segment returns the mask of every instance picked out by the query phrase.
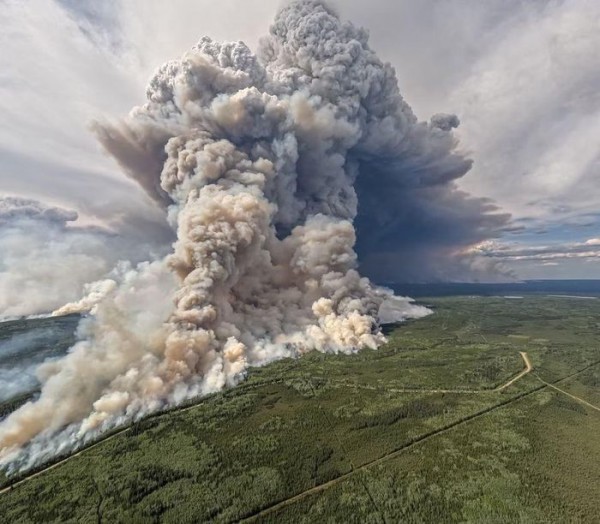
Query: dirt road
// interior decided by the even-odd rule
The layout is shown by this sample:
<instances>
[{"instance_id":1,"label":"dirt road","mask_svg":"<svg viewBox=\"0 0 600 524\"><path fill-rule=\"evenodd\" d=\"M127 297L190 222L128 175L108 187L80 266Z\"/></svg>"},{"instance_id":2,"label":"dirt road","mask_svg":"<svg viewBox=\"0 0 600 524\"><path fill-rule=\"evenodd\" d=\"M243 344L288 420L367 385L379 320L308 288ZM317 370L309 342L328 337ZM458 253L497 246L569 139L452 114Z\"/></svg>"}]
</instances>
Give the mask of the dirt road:
<instances>
[{"instance_id":1,"label":"dirt road","mask_svg":"<svg viewBox=\"0 0 600 524\"><path fill-rule=\"evenodd\" d=\"M477 394L495 392L499 392L504 390L531 372L534 368L526 352L519 352L524 362L525 368L520 372L505 383L493 389L445 389L437 388L433 389L415 388L386 388L385 391L395 393L440 393L463 394ZM344 386L374 391L380 388L376 386L371 386L364 384L354 384L346 382L340 384Z\"/></svg>"},{"instance_id":2,"label":"dirt road","mask_svg":"<svg viewBox=\"0 0 600 524\"><path fill-rule=\"evenodd\" d=\"M522 378L533 370L533 367L529 358L526 352L519 352L525 364L525 368L522 372L517 375L512 379L503 385L498 387L493 391L501 391L507 388Z\"/></svg>"}]
</instances>

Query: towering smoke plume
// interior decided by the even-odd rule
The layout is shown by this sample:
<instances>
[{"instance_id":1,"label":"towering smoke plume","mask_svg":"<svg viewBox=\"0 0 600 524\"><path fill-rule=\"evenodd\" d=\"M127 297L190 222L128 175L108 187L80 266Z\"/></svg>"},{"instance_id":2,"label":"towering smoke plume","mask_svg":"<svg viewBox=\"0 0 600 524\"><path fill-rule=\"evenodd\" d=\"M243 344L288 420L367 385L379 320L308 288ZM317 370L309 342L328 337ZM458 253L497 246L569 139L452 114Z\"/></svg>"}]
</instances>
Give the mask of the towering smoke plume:
<instances>
[{"instance_id":1,"label":"towering smoke plume","mask_svg":"<svg viewBox=\"0 0 600 524\"><path fill-rule=\"evenodd\" d=\"M281 10L256 56L242 43L219 44L205 37L179 60L163 65L149 84L146 103L117 124L97 123L96 132L103 145L156 202L168 209L168 219L178 237L167 259L115 270L113 283L98 284L104 298L94 302L95 315L83 321L80 331L81 340L64 360L46 365L38 371L44 385L39 399L14 413L0 425L0 446L5 461L23 468L64 446L78 444L108 428L193 397L236 384L250 367L312 350L349 353L385 342L376 320L381 306L396 319L425 315L427 311L374 286L357 272L355 218L362 230L359 244L366 254L387 254L386 244L401 225L414 220L418 228L443 229L434 222L448 215L447 230L476 222L466 245L483 239L504 222L486 202L472 199L456 190L452 182L467 171L471 163L456 152L452 130L459 122L454 115L437 115L428 123L419 123L399 93L395 73L368 48L366 32L341 22L321 1L294 2Z\"/></svg>"}]
</instances>

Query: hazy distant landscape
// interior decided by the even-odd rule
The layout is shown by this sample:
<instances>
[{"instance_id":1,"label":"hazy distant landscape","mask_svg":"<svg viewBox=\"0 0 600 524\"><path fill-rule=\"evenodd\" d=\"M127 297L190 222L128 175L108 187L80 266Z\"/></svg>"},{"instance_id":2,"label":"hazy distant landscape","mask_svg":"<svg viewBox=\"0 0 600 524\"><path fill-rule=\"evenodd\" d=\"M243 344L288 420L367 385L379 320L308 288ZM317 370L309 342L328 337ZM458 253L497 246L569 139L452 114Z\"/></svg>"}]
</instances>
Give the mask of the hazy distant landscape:
<instances>
[{"instance_id":1,"label":"hazy distant landscape","mask_svg":"<svg viewBox=\"0 0 600 524\"><path fill-rule=\"evenodd\" d=\"M36 369L42 362L64 355L75 342L75 331L79 321L79 315L0 322L0 403L7 403L11 405L33 396L38 387L39 383L36 377ZM6 410L5 404L0 404L0 414L5 414Z\"/></svg>"},{"instance_id":2,"label":"hazy distant landscape","mask_svg":"<svg viewBox=\"0 0 600 524\"><path fill-rule=\"evenodd\" d=\"M503 283L454 283L450 282L436 283L426 283L420 284L416 283L388 284L397 294L415 297L475 295L488 296L501 296L527 294L577 296L585 296L600 297L600 280L527 280L527 281Z\"/></svg>"},{"instance_id":3,"label":"hazy distant landscape","mask_svg":"<svg viewBox=\"0 0 600 524\"><path fill-rule=\"evenodd\" d=\"M10 522L51 521L193 522L206 521L316 522L325 520L363 522L530 522L593 521L598 514L600 446L596 437L600 428L600 301L526 295L520 300L481 296L425 298L421 301L434 308L434 315L389 329L389 343L376 351L367 350L350 357L314 353L297 360L284 360L253 371L243 385L127 427L70 459L27 480L27 474L4 480L4 486L16 485L0 496L0 511ZM72 318L28 321L29 329L39 329L39 322L75 325ZM529 359L534 369L528 372L522 353ZM10 400L3 405L4 413L10 409ZM14 331L15 323L1 326Z\"/></svg>"}]
</instances>

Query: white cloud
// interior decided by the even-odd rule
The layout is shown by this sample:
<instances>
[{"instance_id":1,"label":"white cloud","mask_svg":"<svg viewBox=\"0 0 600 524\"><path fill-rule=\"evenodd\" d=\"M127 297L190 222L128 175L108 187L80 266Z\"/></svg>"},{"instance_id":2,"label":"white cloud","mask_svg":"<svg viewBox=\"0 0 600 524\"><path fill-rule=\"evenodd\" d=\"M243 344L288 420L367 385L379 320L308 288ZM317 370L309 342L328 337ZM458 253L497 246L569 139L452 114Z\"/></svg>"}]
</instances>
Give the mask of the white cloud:
<instances>
[{"instance_id":1,"label":"white cloud","mask_svg":"<svg viewBox=\"0 0 600 524\"><path fill-rule=\"evenodd\" d=\"M467 189L493 197L506 209L518 217L531 216L553 221L595 209L600 198L600 188L597 183L600 170L597 138L600 134L600 69L597 65L597 54L600 47L600 3L587 0L547 3L543 8L527 12L503 33L490 51L481 56L450 96L450 104L459 114L464 123L460 134L465 145L475 152L476 165L463 184Z\"/></svg>"},{"instance_id":2,"label":"white cloud","mask_svg":"<svg viewBox=\"0 0 600 524\"><path fill-rule=\"evenodd\" d=\"M472 250L474 253L496 259L515 261L534 260L546 261L560 259L600 259L600 242L595 243L585 242L556 243L548 245L543 245L527 246L514 243L509 243L490 241L481 244Z\"/></svg>"}]
</instances>

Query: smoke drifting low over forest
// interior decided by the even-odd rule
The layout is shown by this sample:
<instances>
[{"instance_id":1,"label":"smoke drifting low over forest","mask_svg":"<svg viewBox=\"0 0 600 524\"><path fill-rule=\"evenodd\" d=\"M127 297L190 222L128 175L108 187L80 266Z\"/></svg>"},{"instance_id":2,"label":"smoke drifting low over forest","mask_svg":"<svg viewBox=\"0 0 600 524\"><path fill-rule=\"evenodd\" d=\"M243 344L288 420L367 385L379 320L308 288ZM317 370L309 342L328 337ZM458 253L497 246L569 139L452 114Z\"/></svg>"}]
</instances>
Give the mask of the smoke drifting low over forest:
<instances>
[{"instance_id":1,"label":"smoke drifting low over forest","mask_svg":"<svg viewBox=\"0 0 600 524\"><path fill-rule=\"evenodd\" d=\"M79 445L113 427L192 398L238 384L249 367L311 351L352 353L363 348L376 348L385 341L378 318L398 321L428 314L428 310L372 284L367 276L389 280L431 278L492 270L469 253L472 246L498 234L508 220L487 201L470 197L454 185L470 168L472 162L459 153L452 129L460 124L455 115L437 114L428 122L419 122L400 94L394 68L381 62L369 47L367 32L341 20L321 1L295 1L282 9L255 54L242 42L221 44L204 37L194 48L160 68L147 88L147 101L118 122L97 122L93 128L103 146L166 213L176 238L170 255L136 265L120 264L106 280L89 285L90 296L66 306L60 312L94 311L79 327L79 341L65 358L45 364L37 371L43 387L39 399L20 408L0 424L0 456L9 469L26 468L56 453Z\"/></svg>"}]
</instances>

